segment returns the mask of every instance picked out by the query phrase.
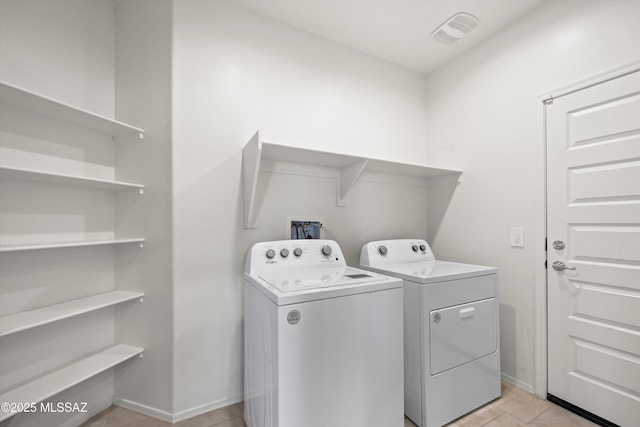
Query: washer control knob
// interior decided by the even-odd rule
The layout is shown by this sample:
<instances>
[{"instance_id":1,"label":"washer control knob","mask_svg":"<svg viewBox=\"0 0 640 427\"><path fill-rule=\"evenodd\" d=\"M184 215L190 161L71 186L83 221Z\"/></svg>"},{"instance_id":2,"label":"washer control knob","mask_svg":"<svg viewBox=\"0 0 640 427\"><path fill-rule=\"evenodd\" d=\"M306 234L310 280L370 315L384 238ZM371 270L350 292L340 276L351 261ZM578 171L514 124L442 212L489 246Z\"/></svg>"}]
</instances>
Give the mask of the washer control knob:
<instances>
[{"instance_id":1,"label":"washer control knob","mask_svg":"<svg viewBox=\"0 0 640 427\"><path fill-rule=\"evenodd\" d=\"M302 254L302 249L298 247L296 248L295 248L293 252L296 257L300 257Z\"/></svg>"},{"instance_id":2,"label":"washer control knob","mask_svg":"<svg viewBox=\"0 0 640 427\"><path fill-rule=\"evenodd\" d=\"M282 248L280 252L280 256L284 258L288 257L289 253L289 250L286 248Z\"/></svg>"},{"instance_id":3,"label":"washer control knob","mask_svg":"<svg viewBox=\"0 0 640 427\"><path fill-rule=\"evenodd\" d=\"M419 249L417 245L413 244L412 247L411 247L414 252L418 252L418 248Z\"/></svg>"},{"instance_id":4,"label":"washer control knob","mask_svg":"<svg viewBox=\"0 0 640 427\"><path fill-rule=\"evenodd\" d=\"M275 251L272 249L268 249L265 254L268 259L273 259L275 256Z\"/></svg>"},{"instance_id":5,"label":"washer control knob","mask_svg":"<svg viewBox=\"0 0 640 427\"><path fill-rule=\"evenodd\" d=\"M385 255L387 254L388 250L386 246L382 245L383 246L379 246L378 249L379 254L384 256Z\"/></svg>"},{"instance_id":6,"label":"washer control knob","mask_svg":"<svg viewBox=\"0 0 640 427\"><path fill-rule=\"evenodd\" d=\"M426 251L426 246L423 244L422 243L419 247L421 251Z\"/></svg>"},{"instance_id":7,"label":"washer control knob","mask_svg":"<svg viewBox=\"0 0 640 427\"><path fill-rule=\"evenodd\" d=\"M332 248L328 245L324 245L321 250L322 254L326 256L327 256L331 255L332 251Z\"/></svg>"}]
</instances>

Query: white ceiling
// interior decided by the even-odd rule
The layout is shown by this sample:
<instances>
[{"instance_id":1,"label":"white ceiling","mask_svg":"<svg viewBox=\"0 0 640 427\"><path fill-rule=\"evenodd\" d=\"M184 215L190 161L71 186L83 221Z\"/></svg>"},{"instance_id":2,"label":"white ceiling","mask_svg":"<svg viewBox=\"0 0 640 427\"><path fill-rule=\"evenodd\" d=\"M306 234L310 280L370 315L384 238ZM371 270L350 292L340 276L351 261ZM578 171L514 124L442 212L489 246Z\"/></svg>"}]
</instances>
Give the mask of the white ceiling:
<instances>
[{"instance_id":1,"label":"white ceiling","mask_svg":"<svg viewBox=\"0 0 640 427\"><path fill-rule=\"evenodd\" d=\"M233 3L306 31L413 70L425 74L455 57L509 24L545 0L227 0ZM441 44L431 37L432 31L457 12L467 12L479 18L481 23L471 34L452 45Z\"/></svg>"}]
</instances>

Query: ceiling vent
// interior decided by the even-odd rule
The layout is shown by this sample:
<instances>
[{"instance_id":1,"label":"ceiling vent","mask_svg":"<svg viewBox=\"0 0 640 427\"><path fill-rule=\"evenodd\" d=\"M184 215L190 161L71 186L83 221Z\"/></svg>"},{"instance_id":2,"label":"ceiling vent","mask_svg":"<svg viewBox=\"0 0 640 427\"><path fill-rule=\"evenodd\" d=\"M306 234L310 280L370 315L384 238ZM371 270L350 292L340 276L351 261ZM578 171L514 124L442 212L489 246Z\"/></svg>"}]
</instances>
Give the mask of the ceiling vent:
<instances>
[{"instance_id":1,"label":"ceiling vent","mask_svg":"<svg viewBox=\"0 0 640 427\"><path fill-rule=\"evenodd\" d=\"M472 15L467 13L460 12L454 15L441 25L431 34L433 38L442 43L448 44L452 44L462 38L476 28L480 22L479 19Z\"/></svg>"}]
</instances>

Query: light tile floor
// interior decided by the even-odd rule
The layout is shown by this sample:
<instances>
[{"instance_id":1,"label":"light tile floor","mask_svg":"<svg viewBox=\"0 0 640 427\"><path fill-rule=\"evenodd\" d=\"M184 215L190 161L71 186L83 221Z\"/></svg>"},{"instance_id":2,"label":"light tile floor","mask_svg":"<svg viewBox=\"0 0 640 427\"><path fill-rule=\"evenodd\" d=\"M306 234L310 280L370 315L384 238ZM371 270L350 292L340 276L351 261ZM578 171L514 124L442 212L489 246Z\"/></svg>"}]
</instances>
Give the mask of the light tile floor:
<instances>
[{"instance_id":1,"label":"light tile floor","mask_svg":"<svg viewBox=\"0 0 640 427\"><path fill-rule=\"evenodd\" d=\"M502 382L502 397L447 425L449 427L596 427L593 423L544 400L538 398L509 384ZM89 420L82 426L89 427L153 427L170 426L171 424L120 407L112 406ZM179 427L245 427L242 415L242 403L234 405L201 415L175 424ZM405 427L416 427L411 421L405 418Z\"/></svg>"}]
</instances>

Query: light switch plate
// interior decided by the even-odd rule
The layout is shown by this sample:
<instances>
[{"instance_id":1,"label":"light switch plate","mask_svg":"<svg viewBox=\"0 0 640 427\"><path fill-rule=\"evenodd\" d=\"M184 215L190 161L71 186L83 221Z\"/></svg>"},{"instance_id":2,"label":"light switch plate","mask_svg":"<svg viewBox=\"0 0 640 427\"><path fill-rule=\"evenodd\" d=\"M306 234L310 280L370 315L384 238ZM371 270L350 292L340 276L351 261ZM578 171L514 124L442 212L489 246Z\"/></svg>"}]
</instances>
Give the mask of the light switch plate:
<instances>
[{"instance_id":1,"label":"light switch plate","mask_svg":"<svg viewBox=\"0 0 640 427\"><path fill-rule=\"evenodd\" d=\"M524 229L520 227L512 227L511 230L510 237L511 247L524 247Z\"/></svg>"}]
</instances>

